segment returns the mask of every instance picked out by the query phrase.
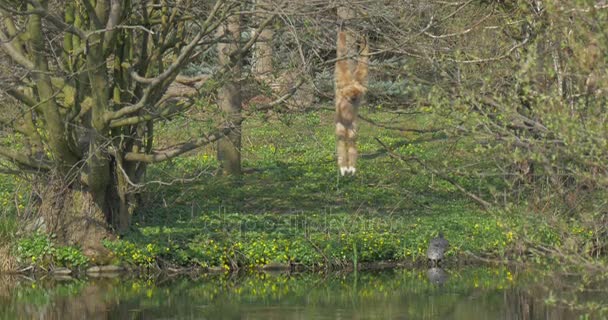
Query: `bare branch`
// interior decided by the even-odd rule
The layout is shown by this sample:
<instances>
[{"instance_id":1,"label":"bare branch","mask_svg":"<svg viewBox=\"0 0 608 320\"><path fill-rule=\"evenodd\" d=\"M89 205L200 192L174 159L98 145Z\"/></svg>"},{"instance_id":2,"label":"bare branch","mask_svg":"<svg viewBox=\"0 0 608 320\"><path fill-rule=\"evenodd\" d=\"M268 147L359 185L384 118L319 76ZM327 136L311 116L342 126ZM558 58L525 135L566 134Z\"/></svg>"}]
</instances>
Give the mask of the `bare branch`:
<instances>
[{"instance_id":1,"label":"bare branch","mask_svg":"<svg viewBox=\"0 0 608 320\"><path fill-rule=\"evenodd\" d=\"M490 209L491 204L480 197L474 194L467 190L463 187L455 180L446 174L437 170L426 165L423 161L416 157L412 157L406 158L401 155L396 153L390 148L382 141L376 137L375 140L388 152L390 156L398 160L403 161L414 161L416 162L442 179L450 183L451 184L464 194L472 199L486 209Z\"/></svg>"},{"instance_id":2,"label":"bare branch","mask_svg":"<svg viewBox=\"0 0 608 320\"><path fill-rule=\"evenodd\" d=\"M124 155L124 161L135 161L149 163L159 162L173 158L203 146L217 141L225 136L233 130L233 127L228 127L201 138L195 139L191 141L179 144L162 150L154 151L150 153L139 153L129 152Z\"/></svg>"},{"instance_id":3,"label":"bare branch","mask_svg":"<svg viewBox=\"0 0 608 320\"><path fill-rule=\"evenodd\" d=\"M12 42L6 34L0 29L0 42L4 50L15 62L29 70L34 70L35 68L33 62L23 55L13 46Z\"/></svg>"},{"instance_id":4,"label":"bare branch","mask_svg":"<svg viewBox=\"0 0 608 320\"><path fill-rule=\"evenodd\" d=\"M474 59L470 60L461 60L449 58L447 59L446 60L458 63L469 64L483 63L488 62L500 60L505 58L511 55L514 51L523 46L529 41L529 34L527 34L525 39L512 47L503 54L499 56L487 58Z\"/></svg>"},{"instance_id":5,"label":"bare branch","mask_svg":"<svg viewBox=\"0 0 608 320\"><path fill-rule=\"evenodd\" d=\"M106 52L115 39L116 34L115 30L119 23L122 13L124 4L119 0L111 0L111 4L110 13L106 25L105 29L107 32L104 38L103 50Z\"/></svg>"},{"instance_id":6,"label":"bare branch","mask_svg":"<svg viewBox=\"0 0 608 320\"><path fill-rule=\"evenodd\" d=\"M490 13L479 20L467 29L457 32L453 33L437 35L431 33L427 31L424 32L424 34L434 39L440 39L464 35L472 31L473 30L483 22L489 18L493 15L493 12L490 12Z\"/></svg>"},{"instance_id":7,"label":"bare branch","mask_svg":"<svg viewBox=\"0 0 608 320\"><path fill-rule=\"evenodd\" d=\"M135 71L131 71L131 75L137 82L149 84L139 102L133 105L119 109L119 110L106 114L105 121L108 122L138 111L148 104L153 96L153 92L157 90L171 78L175 78L180 69L189 59L194 49L202 38L210 31L210 26L211 22L216 16L225 1L218 0L202 27L200 32L183 48L183 50L175 61L161 74L154 78L146 78L139 76ZM224 19L225 15L224 14L220 20Z\"/></svg>"},{"instance_id":8,"label":"bare branch","mask_svg":"<svg viewBox=\"0 0 608 320\"><path fill-rule=\"evenodd\" d=\"M20 166L24 166L31 169L42 170L51 170L51 165L45 160L38 160L31 158L24 154L22 154L10 148L5 147L0 145L0 156L10 161L15 163Z\"/></svg>"},{"instance_id":9,"label":"bare branch","mask_svg":"<svg viewBox=\"0 0 608 320\"><path fill-rule=\"evenodd\" d=\"M439 132L442 130L440 129L423 129L405 128L386 125L377 122L373 120L363 116L359 114L358 117L366 122L367 122L375 126L380 127L386 129L399 131L404 132L426 133L434 133Z\"/></svg>"}]
</instances>

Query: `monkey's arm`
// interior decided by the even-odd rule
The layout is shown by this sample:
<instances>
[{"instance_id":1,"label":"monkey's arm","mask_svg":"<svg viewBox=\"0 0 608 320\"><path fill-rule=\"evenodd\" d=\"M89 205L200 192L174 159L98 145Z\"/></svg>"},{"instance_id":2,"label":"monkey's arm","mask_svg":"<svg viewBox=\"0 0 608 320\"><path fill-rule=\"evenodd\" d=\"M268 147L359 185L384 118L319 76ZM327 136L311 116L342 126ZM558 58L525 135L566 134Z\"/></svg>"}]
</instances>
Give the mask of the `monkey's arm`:
<instances>
[{"instance_id":1,"label":"monkey's arm","mask_svg":"<svg viewBox=\"0 0 608 320\"><path fill-rule=\"evenodd\" d=\"M361 50L357 66L355 73L355 80L361 84L362 86L367 87L368 69L369 53L368 42L366 38L364 38L360 46Z\"/></svg>"},{"instance_id":2,"label":"monkey's arm","mask_svg":"<svg viewBox=\"0 0 608 320\"><path fill-rule=\"evenodd\" d=\"M349 84L352 80L351 72L349 66L348 59L346 59L347 54L346 33L342 31L338 33L337 48L337 59L335 67L335 74L336 90L343 88Z\"/></svg>"}]
</instances>

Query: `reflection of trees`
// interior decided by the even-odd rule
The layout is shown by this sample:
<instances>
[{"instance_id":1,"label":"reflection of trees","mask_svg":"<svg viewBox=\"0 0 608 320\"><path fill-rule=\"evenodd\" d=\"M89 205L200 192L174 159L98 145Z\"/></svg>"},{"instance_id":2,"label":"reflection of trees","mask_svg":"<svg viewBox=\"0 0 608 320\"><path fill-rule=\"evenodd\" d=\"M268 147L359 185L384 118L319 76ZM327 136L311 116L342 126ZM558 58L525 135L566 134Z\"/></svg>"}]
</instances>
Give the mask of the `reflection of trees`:
<instances>
[{"instance_id":1,"label":"reflection of trees","mask_svg":"<svg viewBox=\"0 0 608 320\"><path fill-rule=\"evenodd\" d=\"M521 290L523 289L512 289L506 291L504 295L504 305L507 307L505 317L507 319L519 319L523 320L534 319L554 319L558 320L563 319L572 319L577 318L573 312L565 308L549 307L543 302L542 297L546 295L544 291L537 289Z\"/></svg>"},{"instance_id":2,"label":"reflection of trees","mask_svg":"<svg viewBox=\"0 0 608 320\"><path fill-rule=\"evenodd\" d=\"M59 320L84 319L108 319L107 312L109 305L106 301L105 294L113 285L109 282L99 282L95 281L85 282L76 280L60 283L53 281L32 282L28 279L11 278L8 282L0 281L0 291L7 294L0 295L0 319L36 319ZM2 284L9 283L9 287Z\"/></svg>"},{"instance_id":3,"label":"reflection of trees","mask_svg":"<svg viewBox=\"0 0 608 320\"><path fill-rule=\"evenodd\" d=\"M107 291L108 286L100 283L91 283L82 290L80 294L74 297L59 297L51 306L51 307L44 310L44 316L41 315L40 319L49 319L53 320L70 319L88 319L92 320L103 319L108 319L106 312L109 306L103 297L103 293Z\"/></svg>"},{"instance_id":4,"label":"reflection of trees","mask_svg":"<svg viewBox=\"0 0 608 320\"><path fill-rule=\"evenodd\" d=\"M23 282L9 290L10 294L0 296L0 318L15 319L24 318L59 319L230 319L246 317L264 319L317 318L378 319L571 319L575 315L564 310L547 307L540 297L546 296L545 291L535 287L527 288L514 288L518 283L507 283L500 279L501 271L494 269L478 269L470 271L451 271L450 279L439 287L427 279L426 270L397 270L392 272L325 275L309 274L298 275L276 274L255 274L242 277L205 275L198 279L180 278L168 281L160 279L151 280L133 279L62 282L58 284L53 283L33 289L33 282Z\"/></svg>"}]
</instances>

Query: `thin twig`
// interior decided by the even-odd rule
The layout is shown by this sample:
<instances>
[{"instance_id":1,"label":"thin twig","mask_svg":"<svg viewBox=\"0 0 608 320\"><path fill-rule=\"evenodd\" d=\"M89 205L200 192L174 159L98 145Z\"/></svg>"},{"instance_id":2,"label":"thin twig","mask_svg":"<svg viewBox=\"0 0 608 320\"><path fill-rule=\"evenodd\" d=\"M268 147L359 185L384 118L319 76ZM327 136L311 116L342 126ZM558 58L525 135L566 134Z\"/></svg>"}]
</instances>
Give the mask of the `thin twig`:
<instances>
[{"instance_id":1,"label":"thin twig","mask_svg":"<svg viewBox=\"0 0 608 320\"><path fill-rule=\"evenodd\" d=\"M390 156L401 161L414 161L418 163L426 169L430 171L436 175L440 178L450 183L451 184L464 194L479 204L486 210L490 208L491 204L480 197L470 192L463 187L452 178L448 176L448 175L433 168L428 167L423 161L416 157L405 158L401 155L396 153L377 137L375 139L380 145L386 149Z\"/></svg>"}]
</instances>

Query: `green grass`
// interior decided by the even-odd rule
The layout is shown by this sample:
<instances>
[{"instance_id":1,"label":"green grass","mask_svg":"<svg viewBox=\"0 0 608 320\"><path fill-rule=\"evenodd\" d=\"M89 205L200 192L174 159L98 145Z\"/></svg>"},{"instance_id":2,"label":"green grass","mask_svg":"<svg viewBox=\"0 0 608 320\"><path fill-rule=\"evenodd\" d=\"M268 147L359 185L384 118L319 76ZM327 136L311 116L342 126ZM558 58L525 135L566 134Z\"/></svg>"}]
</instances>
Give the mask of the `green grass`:
<instances>
[{"instance_id":1,"label":"green grass","mask_svg":"<svg viewBox=\"0 0 608 320\"><path fill-rule=\"evenodd\" d=\"M498 257L507 255L522 235L531 233L541 242L556 243L559 239L548 226L540 227L522 212L501 214L483 211L455 188L414 162L392 159L375 139L380 139L399 154L416 157L437 165L455 168L469 165L473 156L466 141L447 141L441 132L422 136L406 132L382 129L363 122L360 127L359 149L361 154L356 177L339 177L335 162L333 112L318 112L283 116L277 119L249 118L243 126L242 160L245 173L239 179L216 176L217 164L213 146L149 168L147 185L139 212L134 218L131 231L119 240L105 243L115 254L117 262L143 267L162 265L193 266L254 267L273 262L302 264L308 266L343 266L355 260L362 262L391 261L424 262L427 242L441 230L452 244L448 255L453 260L467 252ZM368 112L367 116L377 122L404 128L430 128L437 120L425 113L414 116L400 116L385 112ZM158 140L161 145L170 144L184 135L184 128L203 130L207 123L197 124L190 119L180 118L158 128ZM76 249L57 247L63 259L34 251L20 255L21 261L30 261L32 257L59 265L80 264L81 258ZM475 179L456 175L455 179L461 184L483 194L488 188ZM4 223L8 235L16 228ZM531 232L525 226L534 226Z\"/></svg>"},{"instance_id":2,"label":"green grass","mask_svg":"<svg viewBox=\"0 0 608 320\"><path fill-rule=\"evenodd\" d=\"M0 175L0 244L13 242L18 228L17 215L17 209L23 209L23 193L18 191L17 183L13 176Z\"/></svg>"},{"instance_id":3,"label":"green grass","mask_svg":"<svg viewBox=\"0 0 608 320\"><path fill-rule=\"evenodd\" d=\"M359 146L361 155L356 177L338 177L335 161L332 112L322 111L269 120L260 118L248 119L243 128L243 165L246 173L239 179L228 179L216 176L217 163L212 148L150 168L149 179L175 182L168 186L150 185L146 205L134 219L133 231L119 241L107 244L123 262L142 266L153 265L159 262L184 266L193 265L235 267L259 266L272 262L292 262L312 266L340 266L353 261L355 253L359 262L388 261L423 261L428 240L442 231L451 242L450 256L460 256L466 251L484 255L502 256L511 248L522 229L517 227L524 215L499 215L483 211L448 183L410 162L400 162L390 157L374 139L379 139L402 154L440 163L449 158L456 167L467 162L461 141L446 143L440 133L418 138L409 133L379 129L366 123L361 124ZM424 114L413 118L383 113L368 114L375 121L408 128L422 128L431 126L433 119ZM160 140L169 142L172 132L182 126L173 124L160 130L164 136ZM461 179L463 184L474 188L476 181Z\"/></svg>"},{"instance_id":4,"label":"green grass","mask_svg":"<svg viewBox=\"0 0 608 320\"><path fill-rule=\"evenodd\" d=\"M412 138L405 134L378 130L366 124L361 125L359 148L361 156L356 177L339 177L335 163L333 127L333 115L330 111L288 117L284 119L265 122L258 118L245 122L243 144L243 165L247 172L237 184L212 174L217 166L212 149L151 168L150 177L167 181L197 177L195 182L151 189L156 197L149 199L154 207L158 202L171 203L171 216L182 210L190 213L193 204L197 213L218 211L249 213L288 213L311 212L378 213L384 214L409 212L429 208L431 203L450 202L461 199L461 195L450 185L429 174L411 175L411 164L401 164L390 158L373 138L378 137L386 143L397 145L397 151L405 150L423 157L456 156L449 154L443 154L445 146L440 140L433 143L408 143Z\"/></svg>"}]
</instances>

